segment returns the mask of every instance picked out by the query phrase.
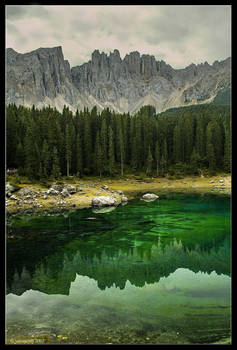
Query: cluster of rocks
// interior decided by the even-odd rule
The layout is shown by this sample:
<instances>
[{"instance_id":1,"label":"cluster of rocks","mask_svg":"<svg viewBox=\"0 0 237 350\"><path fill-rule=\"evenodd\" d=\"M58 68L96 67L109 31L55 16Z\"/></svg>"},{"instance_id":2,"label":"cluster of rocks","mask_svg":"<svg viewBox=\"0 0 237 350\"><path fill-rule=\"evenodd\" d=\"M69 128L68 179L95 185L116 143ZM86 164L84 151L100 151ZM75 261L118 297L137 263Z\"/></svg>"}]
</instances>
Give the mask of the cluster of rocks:
<instances>
[{"instance_id":1,"label":"cluster of rocks","mask_svg":"<svg viewBox=\"0 0 237 350\"><path fill-rule=\"evenodd\" d=\"M9 200L16 201L17 206L21 207L23 204L29 205L34 208L41 208L44 206L42 204L38 203L38 199L49 200L49 204L57 206L63 206L68 204L65 199L75 193L79 194L85 194L83 188L68 184L59 184L55 182L50 187L48 190L40 190L36 191L31 188L26 186L17 191L17 195L11 193L15 191L15 188L7 182L6 186L6 194L8 198L6 201L6 205L9 206ZM91 202L91 206L95 208L111 207L111 206L115 207L121 204L127 204L128 199L121 190L116 191L112 190L111 191L107 185L102 185L99 190L98 196L93 197ZM71 203L72 208L77 205L75 203ZM102 192L106 192L106 195L101 195ZM90 187L95 187L95 185L91 184Z\"/></svg>"},{"instance_id":2,"label":"cluster of rocks","mask_svg":"<svg viewBox=\"0 0 237 350\"><path fill-rule=\"evenodd\" d=\"M212 190L216 190L223 191L225 190L225 183L224 179L220 179L219 182L219 184L216 183L212 180L208 183L213 184Z\"/></svg>"},{"instance_id":3,"label":"cluster of rocks","mask_svg":"<svg viewBox=\"0 0 237 350\"><path fill-rule=\"evenodd\" d=\"M27 187L25 187L17 191L17 195L13 195L11 191L15 191L15 188L9 184L7 182L6 187L6 194L9 199L16 201L17 206L19 206L19 207L25 204L30 205L33 207L43 207L42 205L38 203L37 198L40 194L40 191L34 192L29 188ZM7 199L6 204L7 207L9 205L9 201Z\"/></svg>"}]
</instances>

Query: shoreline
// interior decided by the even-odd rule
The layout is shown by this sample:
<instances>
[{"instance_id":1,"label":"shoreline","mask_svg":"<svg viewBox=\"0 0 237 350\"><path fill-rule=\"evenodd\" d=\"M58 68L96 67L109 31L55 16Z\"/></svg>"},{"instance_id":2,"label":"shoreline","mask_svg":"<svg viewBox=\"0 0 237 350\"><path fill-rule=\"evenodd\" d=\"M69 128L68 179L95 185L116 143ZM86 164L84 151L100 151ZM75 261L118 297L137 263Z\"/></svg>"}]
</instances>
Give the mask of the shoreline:
<instances>
[{"instance_id":1,"label":"shoreline","mask_svg":"<svg viewBox=\"0 0 237 350\"><path fill-rule=\"evenodd\" d=\"M18 191L13 192L13 199L8 197L6 203L6 214L10 216L36 212L40 213L45 211L50 212L55 212L66 211L72 209L80 209L92 207L92 198L99 196L109 196L114 197L121 205L121 195L116 191L122 191L124 195L128 198L128 202L135 199L140 195L150 192L161 196L168 193L211 194L218 194L231 195L231 176L226 174L222 176L220 175L209 177L201 177L195 176L185 177L181 179L155 178L141 178L131 175L122 179L104 178L64 179L64 185L71 185L77 188L76 192L64 198L59 195L45 195L50 186L43 186L40 184L28 184L24 183L19 185L20 188L26 188L31 192L33 200L26 201L18 198ZM105 184L108 188L102 188Z\"/></svg>"}]
</instances>

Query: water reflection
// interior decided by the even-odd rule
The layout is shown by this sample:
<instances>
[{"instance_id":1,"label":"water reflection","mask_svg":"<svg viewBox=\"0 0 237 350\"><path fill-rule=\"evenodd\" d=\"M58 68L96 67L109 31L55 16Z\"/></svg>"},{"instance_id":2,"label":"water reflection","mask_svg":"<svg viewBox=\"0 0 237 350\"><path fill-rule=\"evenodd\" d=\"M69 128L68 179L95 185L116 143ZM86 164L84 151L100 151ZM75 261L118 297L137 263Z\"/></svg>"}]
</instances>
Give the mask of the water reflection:
<instances>
[{"instance_id":1,"label":"water reflection","mask_svg":"<svg viewBox=\"0 0 237 350\"><path fill-rule=\"evenodd\" d=\"M65 335L72 344L100 344L108 342L130 344L173 344L208 343L230 336L230 235L229 200L203 197L189 198L169 198L154 202L139 201L118 207L114 211L97 212L90 210L82 210L50 216L25 216L11 218L8 228L9 240L7 246L7 293L6 302L8 339L20 339L26 341L46 333L50 342L57 343L56 335Z\"/></svg>"},{"instance_id":2,"label":"water reflection","mask_svg":"<svg viewBox=\"0 0 237 350\"><path fill-rule=\"evenodd\" d=\"M104 290L113 286L124 289L127 281L137 287L158 282L162 277L167 277L181 267L197 273L198 271L210 274L214 271L219 275L223 274L230 277L230 246L228 209L217 201L204 200L199 198L190 202L164 200L159 203L133 203L110 212L98 213L94 211L92 216L90 210L81 210L73 212L68 215L48 216L24 218L15 218L10 228L11 234L19 238L8 242L7 265L7 292L20 295L29 289L37 290L49 294L69 294L71 284L75 279L77 275L86 276L95 280L100 290ZM208 212L204 209L209 208Z\"/></svg>"}]
</instances>

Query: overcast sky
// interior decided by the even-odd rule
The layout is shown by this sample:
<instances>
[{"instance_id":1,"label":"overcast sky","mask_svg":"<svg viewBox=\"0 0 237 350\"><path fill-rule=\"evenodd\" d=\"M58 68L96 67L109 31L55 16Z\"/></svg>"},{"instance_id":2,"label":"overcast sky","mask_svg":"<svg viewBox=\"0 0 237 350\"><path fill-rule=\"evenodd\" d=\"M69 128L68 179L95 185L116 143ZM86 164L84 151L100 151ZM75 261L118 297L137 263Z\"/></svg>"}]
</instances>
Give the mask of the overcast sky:
<instances>
[{"instance_id":1,"label":"overcast sky","mask_svg":"<svg viewBox=\"0 0 237 350\"><path fill-rule=\"evenodd\" d=\"M65 59L70 62L71 67L90 61L92 52L97 49L108 54L117 48L120 52L121 58L124 58L125 54L134 51L138 51L142 54L150 54L155 56L156 60L164 60L174 68L183 68L192 63L196 64L207 61L210 65L216 60L223 60L231 55L231 7L226 5L213 5L193 6L173 5L166 6L162 5L142 6L138 5L126 6L105 6L101 5L95 6L57 6L27 5L13 6L7 5L6 10L6 47L10 47L20 53L28 52L41 47L47 47L62 46Z\"/></svg>"}]
</instances>

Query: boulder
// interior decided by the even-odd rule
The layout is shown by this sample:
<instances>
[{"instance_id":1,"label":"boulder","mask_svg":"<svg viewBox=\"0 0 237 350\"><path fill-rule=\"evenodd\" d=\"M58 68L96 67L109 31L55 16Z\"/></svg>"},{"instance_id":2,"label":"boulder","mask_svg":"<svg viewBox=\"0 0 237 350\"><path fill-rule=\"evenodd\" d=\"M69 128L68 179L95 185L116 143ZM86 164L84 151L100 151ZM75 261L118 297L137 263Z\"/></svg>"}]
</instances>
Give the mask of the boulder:
<instances>
[{"instance_id":1,"label":"boulder","mask_svg":"<svg viewBox=\"0 0 237 350\"><path fill-rule=\"evenodd\" d=\"M128 200L128 198L126 196L122 195L121 200L121 202L127 202Z\"/></svg>"},{"instance_id":2,"label":"boulder","mask_svg":"<svg viewBox=\"0 0 237 350\"><path fill-rule=\"evenodd\" d=\"M69 193L67 188L64 188L61 193L61 194L63 197L67 197L71 194Z\"/></svg>"},{"instance_id":3,"label":"boulder","mask_svg":"<svg viewBox=\"0 0 237 350\"><path fill-rule=\"evenodd\" d=\"M9 185L11 184L7 182L6 185L6 195L10 197L12 192L15 190L13 186L11 185Z\"/></svg>"},{"instance_id":4,"label":"boulder","mask_svg":"<svg viewBox=\"0 0 237 350\"><path fill-rule=\"evenodd\" d=\"M160 197L152 193L146 193L148 194L144 194L142 197L142 199L147 200L154 200L159 198Z\"/></svg>"},{"instance_id":5,"label":"boulder","mask_svg":"<svg viewBox=\"0 0 237 350\"><path fill-rule=\"evenodd\" d=\"M121 195L123 195L123 191L121 190L117 190L116 192Z\"/></svg>"},{"instance_id":6,"label":"boulder","mask_svg":"<svg viewBox=\"0 0 237 350\"><path fill-rule=\"evenodd\" d=\"M70 185L65 185L64 188L65 189L67 190L69 194L76 193L77 191L77 190L76 186Z\"/></svg>"},{"instance_id":7,"label":"boulder","mask_svg":"<svg viewBox=\"0 0 237 350\"><path fill-rule=\"evenodd\" d=\"M57 184L55 181L53 184L52 182L50 189L57 190L55 191L61 192L63 189L63 185Z\"/></svg>"},{"instance_id":8,"label":"boulder","mask_svg":"<svg viewBox=\"0 0 237 350\"><path fill-rule=\"evenodd\" d=\"M22 197L26 197L27 195L27 198L31 198L33 195L33 193L31 189L27 187L25 187L23 188L18 191L18 195Z\"/></svg>"},{"instance_id":9,"label":"boulder","mask_svg":"<svg viewBox=\"0 0 237 350\"><path fill-rule=\"evenodd\" d=\"M108 190L108 186L107 185L103 185L102 184L101 189Z\"/></svg>"},{"instance_id":10,"label":"boulder","mask_svg":"<svg viewBox=\"0 0 237 350\"><path fill-rule=\"evenodd\" d=\"M18 200L18 198L16 196L12 195L11 194L10 199L14 200Z\"/></svg>"},{"instance_id":11,"label":"boulder","mask_svg":"<svg viewBox=\"0 0 237 350\"><path fill-rule=\"evenodd\" d=\"M102 207L111 206L115 206L119 205L119 204L116 198L109 196L97 196L92 199L92 206L95 207Z\"/></svg>"},{"instance_id":12,"label":"boulder","mask_svg":"<svg viewBox=\"0 0 237 350\"><path fill-rule=\"evenodd\" d=\"M60 192L59 191L54 189L54 188L51 187L47 192L48 195L58 195Z\"/></svg>"}]
</instances>

